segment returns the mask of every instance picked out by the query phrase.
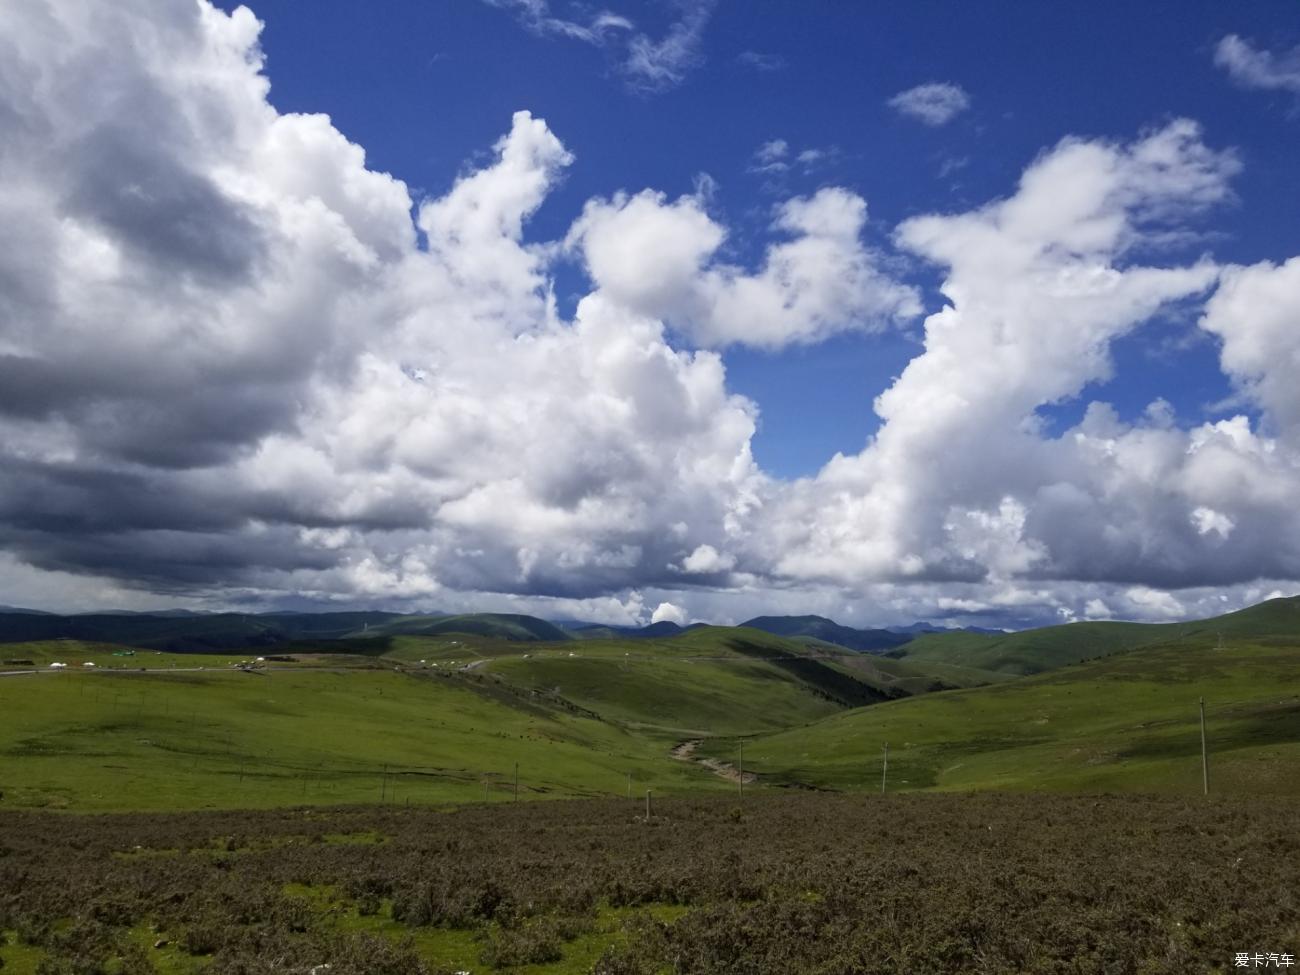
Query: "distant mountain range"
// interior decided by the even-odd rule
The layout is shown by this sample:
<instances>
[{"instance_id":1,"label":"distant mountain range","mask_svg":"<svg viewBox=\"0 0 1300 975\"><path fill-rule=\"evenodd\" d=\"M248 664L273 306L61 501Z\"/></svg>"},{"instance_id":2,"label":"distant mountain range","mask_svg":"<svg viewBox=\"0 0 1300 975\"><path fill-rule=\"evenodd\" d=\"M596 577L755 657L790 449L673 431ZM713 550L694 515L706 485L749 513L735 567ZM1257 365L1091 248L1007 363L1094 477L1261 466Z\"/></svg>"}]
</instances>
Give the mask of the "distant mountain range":
<instances>
[{"instance_id":1,"label":"distant mountain range","mask_svg":"<svg viewBox=\"0 0 1300 975\"><path fill-rule=\"evenodd\" d=\"M903 645L919 634L955 632L984 633L1001 633L1005 631L977 628L945 628L926 622L918 622L905 627L873 628L855 628L842 625L822 616L809 615L805 616L759 616L738 625L779 636L815 640L862 652L881 652ZM552 621L577 639L646 638L669 638L709 624L699 623L683 626L665 620L642 627L615 626L570 620Z\"/></svg>"},{"instance_id":2,"label":"distant mountain range","mask_svg":"<svg viewBox=\"0 0 1300 975\"><path fill-rule=\"evenodd\" d=\"M923 621L904 626L896 626L884 628L891 632L913 636L921 634L959 632L964 633L1003 634L1009 632L1002 629L971 626L967 627L946 627Z\"/></svg>"},{"instance_id":3,"label":"distant mountain range","mask_svg":"<svg viewBox=\"0 0 1300 975\"><path fill-rule=\"evenodd\" d=\"M19 608L0 608L0 644L64 639L179 652L271 647L279 645L349 640L378 646L378 641L404 636L464 635L511 642L556 642L578 640L673 640L708 626L700 622L684 627L666 620L643 627L618 627L570 620L555 622L520 614L407 615L385 612L279 613L197 613L174 610L159 613L109 612L63 616ZM900 629L847 627L822 616L761 616L745 621L740 627L810 644L827 644L857 652L888 656L931 667L961 667L944 677L950 682L991 680L1033 672L1125 649L1178 639L1217 640L1219 633L1240 637L1294 640L1300 633L1300 598L1279 599L1210 620L1170 624L1107 622L1074 623L1018 632L942 629L924 622Z\"/></svg>"},{"instance_id":4,"label":"distant mountain range","mask_svg":"<svg viewBox=\"0 0 1300 975\"><path fill-rule=\"evenodd\" d=\"M73 639L172 651L250 648L313 640L376 639L406 635L430 636L457 633L502 640L548 642L601 639L670 639L708 624L698 623L686 627L665 620L642 627L615 626L568 620L554 622L520 614L407 615L383 612L346 612L200 613L182 610L151 612L119 611L63 615L12 607L0 609L0 643L63 639ZM884 629L855 629L818 616L785 617L764 616L741 625L779 636L824 642L860 652L879 652L895 648L910 641L911 636Z\"/></svg>"},{"instance_id":5,"label":"distant mountain range","mask_svg":"<svg viewBox=\"0 0 1300 975\"><path fill-rule=\"evenodd\" d=\"M100 613L65 616L18 611L0 611L0 643L71 639L152 649L178 651L266 647L302 639L335 639L363 635L369 627L401 618L397 614L374 612L303 614L175 614Z\"/></svg>"},{"instance_id":6,"label":"distant mountain range","mask_svg":"<svg viewBox=\"0 0 1300 975\"><path fill-rule=\"evenodd\" d=\"M910 635L902 634L885 629L860 629L844 626L824 617L809 615L805 616L766 616L756 617L745 622L741 626L761 630L778 636L809 638L863 652L876 652L892 649L906 643L911 639Z\"/></svg>"}]
</instances>

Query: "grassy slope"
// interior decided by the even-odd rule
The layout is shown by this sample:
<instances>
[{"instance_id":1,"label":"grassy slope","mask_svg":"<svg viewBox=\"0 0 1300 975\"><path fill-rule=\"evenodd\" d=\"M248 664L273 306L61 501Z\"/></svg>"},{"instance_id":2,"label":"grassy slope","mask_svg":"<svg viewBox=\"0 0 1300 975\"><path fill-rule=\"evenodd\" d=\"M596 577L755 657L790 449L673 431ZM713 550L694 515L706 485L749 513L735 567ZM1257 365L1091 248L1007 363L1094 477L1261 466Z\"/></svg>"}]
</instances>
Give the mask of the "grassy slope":
<instances>
[{"instance_id":1,"label":"grassy slope","mask_svg":"<svg viewBox=\"0 0 1300 975\"><path fill-rule=\"evenodd\" d=\"M878 661L880 666L866 666L857 653L785 640L753 630L714 627L697 629L670 639L592 639L568 643L528 645L449 634L432 638L409 636L394 638L386 652L388 657L444 669L474 664L477 673L499 677L517 686L559 695L610 720L646 732L681 737L752 733L815 720L842 709L928 689L932 680L901 661Z\"/></svg>"},{"instance_id":2,"label":"grassy slope","mask_svg":"<svg viewBox=\"0 0 1300 975\"><path fill-rule=\"evenodd\" d=\"M1170 624L1146 624L1119 622L1082 622L1008 634L945 633L923 635L893 652L894 656L937 674L956 678L965 672L972 684L1043 672L1094 658L1144 647L1174 643L1206 647L1216 645L1221 633L1225 640L1250 640L1273 639L1288 642L1300 634L1300 596L1273 600L1209 620Z\"/></svg>"},{"instance_id":3,"label":"grassy slope","mask_svg":"<svg viewBox=\"0 0 1300 975\"><path fill-rule=\"evenodd\" d=\"M98 670L0 678L0 783L6 805L48 805L90 809L218 807L373 801L381 795L420 802L481 800L484 780L501 797L519 761L525 796L622 794L631 770L636 790L725 789L725 783L690 764L667 758L668 747L685 737L716 738L715 756L731 758L733 737L745 736L747 765L770 782L832 788L873 788L881 742L891 742L891 783L901 788L1189 789L1198 782L1195 698L1209 697L1216 781L1225 787L1300 792L1297 699L1296 601L1287 599L1205 623L1161 629L1162 643L1119 655L1123 640L1091 650L1117 654L999 686L933 695L842 713L846 705L923 687L931 661L894 660L843 653L750 630L705 627L668 640L525 643L457 634L385 636L348 643L353 655L334 653L251 676L228 668L241 654L112 656L113 646L62 641L5 646L5 657L99 663ZM1089 626L1071 633L1116 632ZM1229 647L1214 649L1221 631ZM385 763L397 776L384 782Z\"/></svg>"},{"instance_id":4,"label":"grassy slope","mask_svg":"<svg viewBox=\"0 0 1300 975\"><path fill-rule=\"evenodd\" d=\"M837 712L841 706L815 695L795 680L788 679L770 664L738 658L708 660L654 652L658 647L633 654L617 644L586 642L574 657L566 651L547 651L526 659L515 657L493 661L487 668L517 686L550 690L611 719L636 728L685 738L718 734L745 734L810 722Z\"/></svg>"},{"instance_id":5,"label":"grassy slope","mask_svg":"<svg viewBox=\"0 0 1300 975\"><path fill-rule=\"evenodd\" d=\"M967 672L974 682L991 682L999 676L1012 677L1038 673L1112 653L1126 651L1167 638L1164 630L1154 625L1116 622L1083 622L1003 635L964 633L926 634L895 651L899 658L919 666L939 666Z\"/></svg>"},{"instance_id":6,"label":"grassy slope","mask_svg":"<svg viewBox=\"0 0 1300 975\"><path fill-rule=\"evenodd\" d=\"M229 668L248 654L181 655L138 652L131 658L112 657L113 646L59 641L8 646L5 652L41 663L97 661L99 669L0 678L0 785L7 805L47 805L85 809L218 807L375 801L395 787L399 801L468 801L482 798L484 780L498 796L511 792L514 762L519 762L525 796L623 794L630 771L637 791L727 788L724 782L694 765L670 759L669 749L684 737L762 733L810 722L842 710L846 694L866 701L880 696L831 658L814 660L802 647L762 634L717 629L680 640L530 644L452 634L379 638L357 647L369 654L312 656L295 649L300 664L275 665L265 674L244 674ZM397 775L384 785L384 765Z\"/></svg>"},{"instance_id":7,"label":"grassy slope","mask_svg":"<svg viewBox=\"0 0 1300 975\"><path fill-rule=\"evenodd\" d=\"M1200 788L1198 697L1206 697L1214 789L1224 792L1300 793L1300 643L1231 641L1221 650L1195 638L1091 661L998 686L930 695L856 711L753 741L746 749L747 765L771 783L839 789L878 789L883 743L889 742L889 782L897 789L1125 790L1195 792ZM717 742L716 754L727 755L729 743Z\"/></svg>"},{"instance_id":8,"label":"grassy slope","mask_svg":"<svg viewBox=\"0 0 1300 975\"><path fill-rule=\"evenodd\" d=\"M100 668L138 671L142 667L154 668L159 667L228 667L233 664L251 660L263 651L258 650L217 652L206 654L178 654L142 649L127 648L117 644L60 639L0 645L0 661L32 661L34 666L43 667L55 662L65 663L71 668L79 668L88 661ZM16 670L27 669L24 664L0 665L0 670ZM130 656L118 656L119 652Z\"/></svg>"},{"instance_id":9,"label":"grassy slope","mask_svg":"<svg viewBox=\"0 0 1300 975\"><path fill-rule=\"evenodd\" d=\"M515 686L560 696L609 720L641 732L672 738L755 733L816 720L850 706L872 702L903 693L897 685L916 675L891 675L884 670L856 674L845 665L857 656L838 649L830 653L758 632L729 628L698 629L671 639L599 640L525 646L501 641L446 636L438 638L396 638L388 656L443 669L473 663L477 673L503 679Z\"/></svg>"},{"instance_id":10,"label":"grassy slope","mask_svg":"<svg viewBox=\"0 0 1300 975\"><path fill-rule=\"evenodd\" d=\"M969 674L939 664L921 663L895 659L875 654L856 654L842 659L843 665L851 670L860 678L884 690L891 689L912 695L962 687L981 685L992 681L982 676L977 680L972 680Z\"/></svg>"},{"instance_id":11,"label":"grassy slope","mask_svg":"<svg viewBox=\"0 0 1300 975\"><path fill-rule=\"evenodd\" d=\"M43 805L84 809L173 809L376 801L383 795L413 802L482 800L484 781L498 798L510 795L514 762L519 762L525 796L622 794L630 771L637 787L665 791L720 788L723 783L694 767L667 759L664 741L639 735L556 704L519 696L475 675L446 677L379 670L310 670L288 667L260 676L219 669L188 673L70 672L0 679L0 785L6 806ZM394 773L384 785L384 764Z\"/></svg>"}]
</instances>

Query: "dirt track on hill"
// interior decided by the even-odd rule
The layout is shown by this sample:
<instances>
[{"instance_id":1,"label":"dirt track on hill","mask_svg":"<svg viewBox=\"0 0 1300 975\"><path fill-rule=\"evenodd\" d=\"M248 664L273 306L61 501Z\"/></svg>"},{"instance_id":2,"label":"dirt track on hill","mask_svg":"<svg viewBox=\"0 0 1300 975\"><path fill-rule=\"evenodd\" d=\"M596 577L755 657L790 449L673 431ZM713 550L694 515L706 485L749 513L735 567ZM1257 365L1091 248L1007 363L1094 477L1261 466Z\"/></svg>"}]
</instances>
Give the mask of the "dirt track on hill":
<instances>
[{"instance_id":1,"label":"dirt track on hill","mask_svg":"<svg viewBox=\"0 0 1300 975\"><path fill-rule=\"evenodd\" d=\"M702 739L691 739L683 742L674 747L670 753L671 757L679 761L695 763L709 770L714 774L728 781L738 783L742 781L742 775L735 765L713 758L695 757L695 753L702 743ZM758 781L758 776L751 772L743 772L743 783L748 784Z\"/></svg>"}]
</instances>

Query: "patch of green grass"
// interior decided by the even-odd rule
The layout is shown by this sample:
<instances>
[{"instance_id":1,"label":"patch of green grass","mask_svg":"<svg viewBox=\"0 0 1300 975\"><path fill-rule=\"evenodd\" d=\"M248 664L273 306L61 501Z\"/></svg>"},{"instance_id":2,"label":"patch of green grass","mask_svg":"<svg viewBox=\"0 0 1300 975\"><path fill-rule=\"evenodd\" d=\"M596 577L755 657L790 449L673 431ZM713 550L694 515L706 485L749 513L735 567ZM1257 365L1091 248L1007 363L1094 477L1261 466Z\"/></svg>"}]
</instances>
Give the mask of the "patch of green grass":
<instances>
[{"instance_id":1,"label":"patch of green grass","mask_svg":"<svg viewBox=\"0 0 1300 975\"><path fill-rule=\"evenodd\" d=\"M341 932L374 934L397 942L410 937L421 959L432 966L443 966L477 975L485 975L495 970L482 961L485 944L499 928L495 924L482 929L409 927L392 919L392 901L382 900L365 913L335 885L309 885L295 883L284 885L284 895L304 901L324 927ZM509 966L508 970L519 975L585 975L606 949L626 942L625 922L638 913L667 923L686 915L691 908L676 904L648 904L635 907L617 907L601 904L576 936L562 942L562 958L553 962ZM546 924L547 917L537 918L537 923Z\"/></svg>"},{"instance_id":2,"label":"patch of green grass","mask_svg":"<svg viewBox=\"0 0 1300 975\"><path fill-rule=\"evenodd\" d=\"M45 953L41 948L23 943L15 930L0 930L0 961L3 961L3 975L35 975L36 969Z\"/></svg>"},{"instance_id":3,"label":"patch of green grass","mask_svg":"<svg viewBox=\"0 0 1300 975\"><path fill-rule=\"evenodd\" d=\"M185 951L176 939L158 930L151 923L140 923L133 926L128 933L130 939L144 949L150 961L160 975L199 975L210 963L211 959L203 956L192 956ZM160 941L167 942L160 947L153 947Z\"/></svg>"}]
</instances>

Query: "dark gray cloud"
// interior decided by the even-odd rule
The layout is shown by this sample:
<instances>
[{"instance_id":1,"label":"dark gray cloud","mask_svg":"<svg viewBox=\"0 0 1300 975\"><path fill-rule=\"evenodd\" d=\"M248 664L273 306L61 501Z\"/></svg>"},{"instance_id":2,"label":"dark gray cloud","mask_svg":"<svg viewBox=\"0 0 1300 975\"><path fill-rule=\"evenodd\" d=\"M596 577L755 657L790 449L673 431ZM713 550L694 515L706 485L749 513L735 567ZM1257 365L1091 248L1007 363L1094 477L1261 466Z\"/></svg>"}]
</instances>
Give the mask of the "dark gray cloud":
<instances>
[{"instance_id":1,"label":"dark gray cloud","mask_svg":"<svg viewBox=\"0 0 1300 975\"><path fill-rule=\"evenodd\" d=\"M228 286L248 281L267 244L251 210L218 189L210 178L187 167L183 161L169 157L171 131L138 118L130 127L115 123L97 128L69 146L68 157L76 164L66 176L70 192L60 203L70 216L90 218L128 251L127 258L160 275L194 277L214 286Z\"/></svg>"}]
</instances>

